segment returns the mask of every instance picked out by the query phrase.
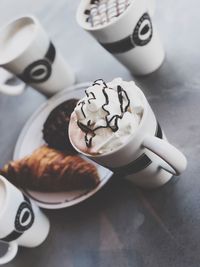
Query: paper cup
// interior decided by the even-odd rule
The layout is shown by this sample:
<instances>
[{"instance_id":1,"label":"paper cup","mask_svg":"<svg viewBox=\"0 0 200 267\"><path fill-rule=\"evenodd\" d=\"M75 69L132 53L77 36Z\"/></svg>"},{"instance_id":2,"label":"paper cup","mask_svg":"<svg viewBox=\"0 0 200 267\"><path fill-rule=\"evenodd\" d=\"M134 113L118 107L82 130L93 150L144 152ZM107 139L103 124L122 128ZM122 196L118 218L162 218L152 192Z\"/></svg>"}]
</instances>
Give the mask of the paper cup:
<instances>
[{"instance_id":1,"label":"paper cup","mask_svg":"<svg viewBox=\"0 0 200 267\"><path fill-rule=\"evenodd\" d=\"M88 0L81 0L77 13L77 21L80 26L91 34L107 51L111 53L124 65L129 69L132 74L139 75L145 75L153 72L159 68L163 62L165 55L164 50L161 43L155 26L152 20L150 13L153 13L153 2L147 4L147 0L134 0L120 16L106 24L95 27L92 27L87 21L88 16L85 12L91 2Z\"/></svg>"}]
</instances>

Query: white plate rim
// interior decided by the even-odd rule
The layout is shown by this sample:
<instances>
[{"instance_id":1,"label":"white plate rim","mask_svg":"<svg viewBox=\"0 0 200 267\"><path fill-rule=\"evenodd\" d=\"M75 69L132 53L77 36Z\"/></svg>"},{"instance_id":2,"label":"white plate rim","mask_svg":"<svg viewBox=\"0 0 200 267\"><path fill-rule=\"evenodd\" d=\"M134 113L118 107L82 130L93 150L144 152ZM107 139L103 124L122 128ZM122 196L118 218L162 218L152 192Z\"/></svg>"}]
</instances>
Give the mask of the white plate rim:
<instances>
[{"instance_id":1,"label":"white plate rim","mask_svg":"<svg viewBox=\"0 0 200 267\"><path fill-rule=\"evenodd\" d=\"M63 90L41 104L36 110L29 118L26 122L19 135L14 149L13 156L13 160L17 160L21 145L26 134L32 122L49 103L53 102L58 98L60 98L63 94L72 92L72 91L87 87L91 85L91 82L83 82L85 83L80 83ZM107 174L101 181L97 187L92 190L87 191L82 194L81 196L66 202L52 203L51 204L40 201L39 201L33 197L30 193L25 190L24 189L24 193L30 198L33 199L38 206L42 208L49 209L60 209L70 207L78 204L89 198L98 192L110 179L113 174L110 170L107 170Z\"/></svg>"}]
</instances>

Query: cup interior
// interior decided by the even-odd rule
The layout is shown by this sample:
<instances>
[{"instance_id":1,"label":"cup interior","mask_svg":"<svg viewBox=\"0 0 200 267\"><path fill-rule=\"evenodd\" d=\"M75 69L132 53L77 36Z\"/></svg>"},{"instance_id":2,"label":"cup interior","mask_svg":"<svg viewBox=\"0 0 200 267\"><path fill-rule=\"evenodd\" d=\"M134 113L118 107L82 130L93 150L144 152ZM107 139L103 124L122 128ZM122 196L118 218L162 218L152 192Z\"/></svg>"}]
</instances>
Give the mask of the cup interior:
<instances>
[{"instance_id":1,"label":"cup interior","mask_svg":"<svg viewBox=\"0 0 200 267\"><path fill-rule=\"evenodd\" d=\"M2 28L0 30L0 65L2 65L6 64L10 62L22 54L28 47L31 43L34 38L34 37L36 30L36 26L37 28L36 22L33 17L27 17L22 17L10 22Z\"/></svg>"}]
</instances>

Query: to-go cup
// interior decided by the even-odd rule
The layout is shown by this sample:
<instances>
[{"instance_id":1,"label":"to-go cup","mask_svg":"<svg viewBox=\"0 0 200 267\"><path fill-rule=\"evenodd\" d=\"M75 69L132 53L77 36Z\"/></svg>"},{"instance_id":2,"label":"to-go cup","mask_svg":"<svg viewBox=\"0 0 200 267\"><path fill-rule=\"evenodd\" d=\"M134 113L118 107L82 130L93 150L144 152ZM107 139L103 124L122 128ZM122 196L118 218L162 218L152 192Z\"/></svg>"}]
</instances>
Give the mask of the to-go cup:
<instances>
[{"instance_id":1,"label":"to-go cup","mask_svg":"<svg viewBox=\"0 0 200 267\"><path fill-rule=\"evenodd\" d=\"M115 19L107 23L93 27L87 22L87 15L84 10L88 9L91 0L81 0L76 15L78 24L85 30L89 32L105 49L116 57L123 65L127 67L132 74L139 75L146 75L153 72L159 68L163 62L165 55L157 30L152 20L152 16L156 2L151 0L149 5L149 0L136 0L132 1L125 11Z\"/></svg>"}]
</instances>

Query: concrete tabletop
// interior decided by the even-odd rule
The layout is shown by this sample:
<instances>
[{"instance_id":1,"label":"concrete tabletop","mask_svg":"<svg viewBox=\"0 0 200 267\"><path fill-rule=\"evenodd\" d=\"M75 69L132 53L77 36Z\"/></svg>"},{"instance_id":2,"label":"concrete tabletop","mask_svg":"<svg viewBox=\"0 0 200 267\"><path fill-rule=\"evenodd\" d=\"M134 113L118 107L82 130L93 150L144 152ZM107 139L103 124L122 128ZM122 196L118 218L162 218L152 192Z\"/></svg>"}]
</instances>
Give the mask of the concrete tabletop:
<instances>
[{"instance_id":1,"label":"concrete tabletop","mask_svg":"<svg viewBox=\"0 0 200 267\"><path fill-rule=\"evenodd\" d=\"M40 247L32 249L20 248L18 255L7 267L19 267L26 266L33 267L42 266L55 267L59 266L74 267L166 267L200 267L200 192L200 115L200 33L199 29L200 21L199 11L200 5L198 0L157 0L157 7L154 17L166 51L166 60L158 71L148 76L135 79L146 95L156 114L169 140L184 152L188 159L188 167L184 174L177 178L173 178L168 184L158 190L150 191L145 191L132 186L126 181L115 177L99 192L93 197L83 203L68 209L45 211L51 222L51 230L47 240ZM79 28L75 19L75 14L79 0L58 0L1 0L0 17L0 26L11 18L24 14L34 14L39 18L54 42L76 73L77 82L93 81L98 78L103 78L107 81L119 76L126 80L134 79L129 72L108 53L88 34ZM32 113L46 100L44 96L29 87L22 95L13 97L0 94L0 166L12 159L13 151L19 134L23 126ZM1 244L0 253L6 248Z\"/></svg>"}]
</instances>

